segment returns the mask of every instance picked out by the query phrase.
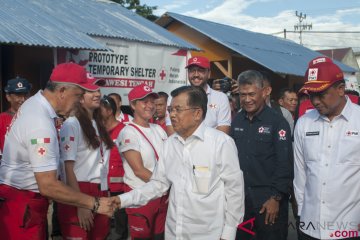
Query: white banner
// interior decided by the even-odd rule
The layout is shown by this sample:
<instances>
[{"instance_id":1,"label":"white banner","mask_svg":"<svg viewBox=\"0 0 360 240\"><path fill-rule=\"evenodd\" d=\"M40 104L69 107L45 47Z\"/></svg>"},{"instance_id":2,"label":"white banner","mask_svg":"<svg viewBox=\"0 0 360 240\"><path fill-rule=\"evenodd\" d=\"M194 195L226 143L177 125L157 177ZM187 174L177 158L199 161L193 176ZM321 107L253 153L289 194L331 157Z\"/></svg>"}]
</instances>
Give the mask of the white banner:
<instances>
[{"instance_id":1,"label":"white banner","mask_svg":"<svg viewBox=\"0 0 360 240\"><path fill-rule=\"evenodd\" d=\"M66 54L66 61L73 61L84 66L94 77L106 80L106 85L100 90L104 94L109 94L114 92L120 94L122 98L123 105L128 105L128 100L127 95L132 88L142 83L144 83L151 87L154 92L164 91L170 95L170 92L176 88L187 84L187 76L185 67L187 60L188 52L174 47L161 46L135 42L131 42L117 39L102 38L96 37L95 39L107 45L114 52L79 50L81 51L68 51Z\"/></svg>"}]
</instances>

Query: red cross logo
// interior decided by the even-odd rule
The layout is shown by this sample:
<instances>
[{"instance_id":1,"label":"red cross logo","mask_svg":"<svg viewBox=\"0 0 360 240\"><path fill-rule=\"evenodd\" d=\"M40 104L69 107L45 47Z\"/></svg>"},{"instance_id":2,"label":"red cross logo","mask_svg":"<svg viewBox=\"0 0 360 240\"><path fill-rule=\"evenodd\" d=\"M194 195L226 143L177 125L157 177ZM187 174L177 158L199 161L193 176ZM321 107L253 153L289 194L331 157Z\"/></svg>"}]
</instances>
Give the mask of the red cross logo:
<instances>
[{"instance_id":1,"label":"red cross logo","mask_svg":"<svg viewBox=\"0 0 360 240\"><path fill-rule=\"evenodd\" d=\"M70 147L67 143L64 147L65 151L67 151L71 148Z\"/></svg>"},{"instance_id":2,"label":"red cross logo","mask_svg":"<svg viewBox=\"0 0 360 240\"><path fill-rule=\"evenodd\" d=\"M44 156L46 152L46 149L42 147L41 146L38 150L38 153L40 156Z\"/></svg>"},{"instance_id":3,"label":"red cross logo","mask_svg":"<svg viewBox=\"0 0 360 240\"><path fill-rule=\"evenodd\" d=\"M282 130L279 131L279 136L281 137L285 137L286 133L286 131L282 129Z\"/></svg>"},{"instance_id":4,"label":"red cross logo","mask_svg":"<svg viewBox=\"0 0 360 240\"><path fill-rule=\"evenodd\" d=\"M160 74L161 80L163 80L165 78L166 74L164 70L163 68Z\"/></svg>"}]
</instances>

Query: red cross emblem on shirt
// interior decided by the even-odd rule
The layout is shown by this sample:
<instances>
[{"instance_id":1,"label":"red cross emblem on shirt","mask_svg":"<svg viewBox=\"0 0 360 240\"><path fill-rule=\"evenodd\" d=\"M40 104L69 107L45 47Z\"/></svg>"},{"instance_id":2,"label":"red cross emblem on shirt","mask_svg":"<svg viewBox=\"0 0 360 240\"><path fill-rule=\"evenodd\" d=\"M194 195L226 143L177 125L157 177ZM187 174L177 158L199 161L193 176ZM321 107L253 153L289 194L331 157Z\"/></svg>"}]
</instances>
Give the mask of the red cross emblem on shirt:
<instances>
[{"instance_id":1,"label":"red cross emblem on shirt","mask_svg":"<svg viewBox=\"0 0 360 240\"><path fill-rule=\"evenodd\" d=\"M70 147L67 143L64 147L65 151L67 151L71 148Z\"/></svg>"},{"instance_id":2,"label":"red cross emblem on shirt","mask_svg":"<svg viewBox=\"0 0 360 240\"><path fill-rule=\"evenodd\" d=\"M40 156L44 156L46 152L46 149L43 147L38 148L38 151L37 151Z\"/></svg>"}]
</instances>

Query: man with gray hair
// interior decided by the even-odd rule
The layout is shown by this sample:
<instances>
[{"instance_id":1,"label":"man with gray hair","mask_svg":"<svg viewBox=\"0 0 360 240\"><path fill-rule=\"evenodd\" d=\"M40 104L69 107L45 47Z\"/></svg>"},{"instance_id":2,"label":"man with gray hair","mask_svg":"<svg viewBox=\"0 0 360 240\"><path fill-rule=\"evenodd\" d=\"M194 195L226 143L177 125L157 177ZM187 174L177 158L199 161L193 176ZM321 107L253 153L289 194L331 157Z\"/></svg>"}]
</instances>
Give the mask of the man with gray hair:
<instances>
[{"instance_id":1,"label":"man with gray hair","mask_svg":"<svg viewBox=\"0 0 360 240\"><path fill-rule=\"evenodd\" d=\"M171 94L172 98L169 114L175 133L169 137L164 146L164 152L160 158L149 182L139 188L114 198L122 208L143 205L152 199L162 196L170 187L169 204L166 221L165 234L165 240L180 239L188 240L193 239L199 240L218 239L234 240L236 233L236 227L242 221L244 207L243 202L243 177L240 169L234 142L227 134L205 125L204 120L206 115L208 98L204 89L200 87L186 86L175 89Z\"/></svg>"},{"instance_id":2,"label":"man with gray hair","mask_svg":"<svg viewBox=\"0 0 360 240\"><path fill-rule=\"evenodd\" d=\"M49 198L59 202L93 210L93 213L101 213L109 216L113 214L110 198L95 198L75 190L56 179L59 162L59 145L57 131L55 127L55 120L58 115L68 116L74 107L80 100L85 90L92 90L99 87L95 85L95 79L88 76L84 68L74 63L64 63L55 67L45 90L41 90L22 104L13 119L6 136L2 162L0 166L0 235L2 239L46 239L46 218Z\"/></svg>"},{"instance_id":3,"label":"man with gray hair","mask_svg":"<svg viewBox=\"0 0 360 240\"><path fill-rule=\"evenodd\" d=\"M235 141L238 151L240 166L244 174L245 188L245 212L244 221L252 224L253 228L249 231L243 231L240 226L237 235L237 239L254 239L285 240L287 233L288 207L288 186L292 178L292 168L291 164L292 154L292 147L290 130L289 125L283 117L266 105L266 100L267 94L264 88L264 77L260 72L253 70L249 70L240 74L238 79L240 103L242 107L242 111L237 114L234 119L231 126L231 135Z\"/></svg>"}]
</instances>

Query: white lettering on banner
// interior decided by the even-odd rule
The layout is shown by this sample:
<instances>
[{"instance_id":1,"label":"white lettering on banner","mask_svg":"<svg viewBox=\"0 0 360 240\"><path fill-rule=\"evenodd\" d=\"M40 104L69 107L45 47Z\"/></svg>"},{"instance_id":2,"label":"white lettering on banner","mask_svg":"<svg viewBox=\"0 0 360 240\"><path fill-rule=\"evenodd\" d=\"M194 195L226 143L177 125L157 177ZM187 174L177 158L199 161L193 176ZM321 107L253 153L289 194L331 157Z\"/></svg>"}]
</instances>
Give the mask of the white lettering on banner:
<instances>
[{"instance_id":1,"label":"white lettering on banner","mask_svg":"<svg viewBox=\"0 0 360 240\"><path fill-rule=\"evenodd\" d=\"M126 41L118 39L114 39L99 37L93 37L98 41L106 45L112 50L111 52L82 50L76 51L59 50L58 56L66 55L65 59L58 63L72 61L84 66L95 78L105 79L106 84L101 89L102 94L108 94L114 92L120 94L123 98L123 104L128 105L127 95L132 88L140 84L144 83L150 87L156 92L163 91L169 94L173 89L187 84L187 73L185 68L187 59L188 52L174 47L170 47L151 45ZM64 55L61 51L66 51Z\"/></svg>"}]
</instances>

